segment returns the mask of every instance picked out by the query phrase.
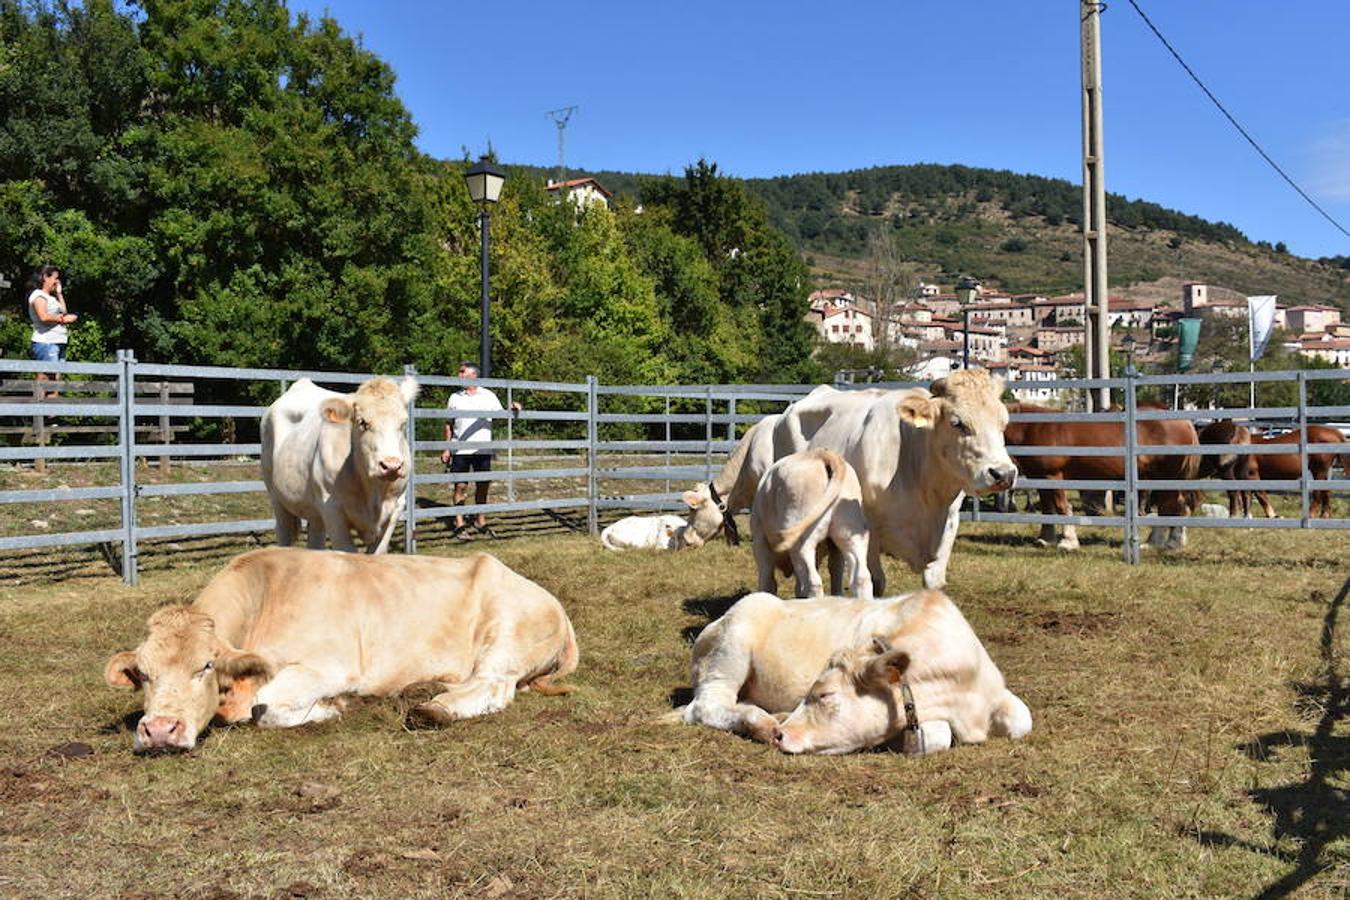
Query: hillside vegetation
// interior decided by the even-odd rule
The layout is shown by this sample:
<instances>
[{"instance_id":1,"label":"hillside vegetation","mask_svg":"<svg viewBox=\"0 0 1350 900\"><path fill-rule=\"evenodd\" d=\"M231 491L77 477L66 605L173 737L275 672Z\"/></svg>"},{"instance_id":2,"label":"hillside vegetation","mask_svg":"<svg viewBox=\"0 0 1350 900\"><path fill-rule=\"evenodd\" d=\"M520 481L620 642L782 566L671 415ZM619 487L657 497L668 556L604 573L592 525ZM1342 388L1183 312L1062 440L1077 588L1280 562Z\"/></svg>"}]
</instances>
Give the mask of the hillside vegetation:
<instances>
[{"instance_id":1,"label":"hillside vegetation","mask_svg":"<svg viewBox=\"0 0 1350 900\"><path fill-rule=\"evenodd\" d=\"M1063 293L1081 289L1081 187L1065 180L969 167L922 164L747 180L745 185L766 204L770 221L805 254L818 284L861 283L870 239L879 233L892 237L899 257L917 264L927 280L948 283L967 273L988 286L1014 292ZM1332 303L1350 312L1350 256L1311 260L1289 254L1282 245L1250 241L1236 227L1167 209L1155 203L1108 194L1109 278L1114 293L1177 301L1183 281L1205 281L1243 294L1276 293L1283 304ZM643 175L599 171L595 174L611 191L640 194Z\"/></svg>"}]
</instances>

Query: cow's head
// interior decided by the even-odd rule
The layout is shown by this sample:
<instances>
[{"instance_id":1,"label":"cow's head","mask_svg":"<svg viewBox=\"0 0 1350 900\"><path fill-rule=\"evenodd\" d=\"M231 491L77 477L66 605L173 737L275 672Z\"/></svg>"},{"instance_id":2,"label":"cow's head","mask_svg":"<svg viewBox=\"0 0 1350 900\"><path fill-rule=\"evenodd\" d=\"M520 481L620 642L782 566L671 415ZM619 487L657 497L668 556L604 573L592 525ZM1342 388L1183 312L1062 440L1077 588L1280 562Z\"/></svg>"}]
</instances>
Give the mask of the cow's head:
<instances>
[{"instance_id":1,"label":"cow's head","mask_svg":"<svg viewBox=\"0 0 1350 900\"><path fill-rule=\"evenodd\" d=\"M676 549L701 547L723 529L728 544L739 545L739 537L734 520L726 509L726 500L717 501L713 499L709 484L699 484L694 488L683 493L683 501L689 509L685 527L676 531Z\"/></svg>"},{"instance_id":2,"label":"cow's head","mask_svg":"<svg viewBox=\"0 0 1350 900\"><path fill-rule=\"evenodd\" d=\"M417 397L419 387L415 379L406 376L400 383L383 377L376 377L362 384L352 396L326 399L319 408L324 421L337 426L348 425L351 430L351 451L354 463L366 478L393 481L408 476L411 468L411 457L406 434L409 404Z\"/></svg>"},{"instance_id":3,"label":"cow's head","mask_svg":"<svg viewBox=\"0 0 1350 900\"><path fill-rule=\"evenodd\" d=\"M892 649L884 638L878 636L867 651L849 650L836 655L817 679L806 696L772 733L772 745L787 753L843 754L878 746L897 736L906 725L900 681L910 663L906 653Z\"/></svg>"},{"instance_id":4,"label":"cow's head","mask_svg":"<svg viewBox=\"0 0 1350 900\"><path fill-rule=\"evenodd\" d=\"M136 650L117 653L106 663L105 678L110 685L144 690L144 713L135 732L134 745L137 751L165 749L190 750L205 727L216 717L228 722L249 720L256 690L271 677L271 666L256 654L235 649L215 635L213 619L186 606L172 606L157 611L148 621L149 636Z\"/></svg>"},{"instance_id":5,"label":"cow's head","mask_svg":"<svg viewBox=\"0 0 1350 900\"><path fill-rule=\"evenodd\" d=\"M982 369L959 370L933 383L928 397L913 393L899 402L898 409L899 417L910 426L927 431L936 453L929 458L962 484L961 489L968 493L977 494L1008 490L1015 482L1017 470L1005 447L1004 430L1008 423L1008 411L1001 401L1003 382Z\"/></svg>"}]
</instances>

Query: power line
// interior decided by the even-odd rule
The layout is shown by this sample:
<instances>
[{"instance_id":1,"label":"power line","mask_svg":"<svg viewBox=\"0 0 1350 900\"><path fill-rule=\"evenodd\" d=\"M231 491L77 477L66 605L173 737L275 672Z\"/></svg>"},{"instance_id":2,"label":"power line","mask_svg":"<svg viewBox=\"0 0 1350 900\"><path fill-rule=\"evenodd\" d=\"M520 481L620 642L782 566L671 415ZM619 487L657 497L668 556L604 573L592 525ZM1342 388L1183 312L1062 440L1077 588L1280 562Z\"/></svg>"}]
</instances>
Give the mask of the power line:
<instances>
[{"instance_id":1,"label":"power line","mask_svg":"<svg viewBox=\"0 0 1350 900\"><path fill-rule=\"evenodd\" d=\"M1127 0L1154 34L1210 100L1268 164L1304 199L1346 237L1350 237L1350 232L1325 210L1284 171L1229 112L1212 92L1207 87L1167 40L1134 0Z\"/></svg>"}]
</instances>

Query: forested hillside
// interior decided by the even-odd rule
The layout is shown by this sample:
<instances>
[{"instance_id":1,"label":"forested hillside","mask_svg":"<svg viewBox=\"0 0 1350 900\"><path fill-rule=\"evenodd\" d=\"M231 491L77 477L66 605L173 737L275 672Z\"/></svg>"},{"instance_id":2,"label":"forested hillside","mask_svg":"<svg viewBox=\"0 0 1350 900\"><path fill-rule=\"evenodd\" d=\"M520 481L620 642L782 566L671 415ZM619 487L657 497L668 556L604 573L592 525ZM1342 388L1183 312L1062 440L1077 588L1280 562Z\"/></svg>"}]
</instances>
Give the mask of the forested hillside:
<instances>
[{"instance_id":1,"label":"forested hillside","mask_svg":"<svg viewBox=\"0 0 1350 900\"><path fill-rule=\"evenodd\" d=\"M89 0L81 4L0 0L0 272L15 284L3 296L0 342L7 356L27 356L26 276L44 262L63 268L68 302L82 317L73 331L71 359L107 359L116 347L130 347L141 359L228 365L392 371L409 361L425 372L447 373L478 353L478 217L462 182L462 164L429 159L413 145L417 127L395 93L393 71L328 18L292 17L281 0ZM609 382L800 381L817 377L805 315L808 278L802 259L743 185L700 161L680 177L653 179L640 217L630 205L581 211L546 195L540 178L513 168L492 220L494 374L566 381L594 374Z\"/></svg>"},{"instance_id":2,"label":"forested hillside","mask_svg":"<svg viewBox=\"0 0 1350 900\"><path fill-rule=\"evenodd\" d=\"M955 165L922 164L746 180L746 186L766 203L770 221L806 255L818 284L865 286L868 256L878 237L891 241L895 257L907 261L927 280L949 283L966 273L991 286L1015 292L1061 293L1081 289L1081 187L1064 180ZM1291 255L1283 245L1250 241L1235 227L1170 210L1151 202L1107 194L1110 235L1110 280L1113 291L1178 300L1177 282L1200 279L1243 293L1277 293L1285 304L1331 302L1350 310L1350 256L1308 260ZM619 172L595 172L604 185L619 193L638 193L644 176Z\"/></svg>"}]
</instances>

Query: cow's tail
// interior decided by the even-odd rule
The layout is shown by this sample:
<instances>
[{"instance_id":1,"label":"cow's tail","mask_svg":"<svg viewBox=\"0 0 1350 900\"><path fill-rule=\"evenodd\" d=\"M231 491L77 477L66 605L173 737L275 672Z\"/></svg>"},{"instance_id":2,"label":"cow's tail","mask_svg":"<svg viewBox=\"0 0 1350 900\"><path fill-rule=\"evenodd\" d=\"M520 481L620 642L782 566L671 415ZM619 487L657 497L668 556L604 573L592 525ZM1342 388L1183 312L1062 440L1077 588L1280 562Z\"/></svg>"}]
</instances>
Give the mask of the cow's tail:
<instances>
[{"instance_id":1,"label":"cow's tail","mask_svg":"<svg viewBox=\"0 0 1350 900\"><path fill-rule=\"evenodd\" d=\"M800 520L779 533L771 543L774 553L784 553L794 546L803 534L817 523L822 517L828 513L837 501L844 485L847 463L837 452L828 449L819 448L806 451L806 455L823 466L828 480L820 501Z\"/></svg>"},{"instance_id":2,"label":"cow's tail","mask_svg":"<svg viewBox=\"0 0 1350 900\"><path fill-rule=\"evenodd\" d=\"M562 678L576 670L580 658L574 630L569 619L564 614L565 634L564 643L550 670L532 679L528 684L530 690L546 696L554 696L569 693L576 689L574 685L555 684L554 680Z\"/></svg>"}]
</instances>

